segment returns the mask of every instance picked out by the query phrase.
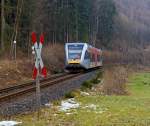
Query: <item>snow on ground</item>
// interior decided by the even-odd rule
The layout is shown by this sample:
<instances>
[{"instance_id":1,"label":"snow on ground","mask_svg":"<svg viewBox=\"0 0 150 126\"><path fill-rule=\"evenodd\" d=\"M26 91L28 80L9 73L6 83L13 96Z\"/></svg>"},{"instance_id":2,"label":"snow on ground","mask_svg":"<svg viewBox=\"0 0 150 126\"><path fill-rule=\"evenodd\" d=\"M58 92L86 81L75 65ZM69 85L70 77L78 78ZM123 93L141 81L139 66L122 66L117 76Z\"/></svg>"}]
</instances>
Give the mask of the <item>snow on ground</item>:
<instances>
[{"instance_id":1,"label":"snow on ground","mask_svg":"<svg viewBox=\"0 0 150 126\"><path fill-rule=\"evenodd\" d=\"M82 108L87 108L95 110L97 109L97 106L93 104L88 104L90 105L86 105L86 106Z\"/></svg>"},{"instance_id":2,"label":"snow on ground","mask_svg":"<svg viewBox=\"0 0 150 126\"><path fill-rule=\"evenodd\" d=\"M81 95L84 96L89 96L90 94L86 92L81 92Z\"/></svg>"},{"instance_id":3,"label":"snow on ground","mask_svg":"<svg viewBox=\"0 0 150 126\"><path fill-rule=\"evenodd\" d=\"M92 111L96 113L101 114L108 110L107 108L101 108L98 106L94 104L90 104L82 107L83 109L87 109L88 112L91 112Z\"/></svg>"},{"instance_id":4,"label":"snow on ground","mask_svg":"<svg viewBox=\"0 0 150 126\"><path fill-rule=\"evenodd\" d=\"M22 123L23 122L10 121L0 121L0 126L15 126Z\"/></svg>"},{"instance_id":5,"label":"snow on ground","mask_svg":"<svg viewBox=\"0 0 150 126\"><path fill-rule=\"evenodd\" d=\"M45 106L47 107L51 107L53 105L50 103L46 103Z\"/></svg>"},{"instance_id":6,"label":"snow on ground","mask_svg":"<svg viewBox=\"0 0 150 126\"><path fill-rule=\"evenodd\" d=\"M61 102L61 105L59 110L62 111L68 111L68 110L77 108L81 105L75 101L73 97L72 99L69 99Z\"/></svg>"},{"instance_id":7,"label":"snow on ground","mask_svg":"<svg viewBox=\"0 0 150 126\"><path fill-rule=\"evenodd\" d=\"M90 112L93 111L97 111L97 106L94 104L88 104L90 105L86 105L81 108L84 109L88 109L86 110Z\"/></svg>"},{"instance_id":8,"label":"snow on ground","mask_svg":"<svg viewBox=\"0 0 150 126\"><path fill-rule=\"evenodd\" d=\"M72 113L71 114L69 110L79 108L80 106L80 104L76 102L74 98L70 99L62 101L61 102L61 106L59 106L59 111L67 112L65 113L68 115L74 114L74 112ZM87 104L89 105L81 106L81 109L84 109L88 111L86 112L91 112L92 111L96 113L101 114L108 110L107 108L101 108L98 106L94 104Z\"/></svg>"}]
</instances>

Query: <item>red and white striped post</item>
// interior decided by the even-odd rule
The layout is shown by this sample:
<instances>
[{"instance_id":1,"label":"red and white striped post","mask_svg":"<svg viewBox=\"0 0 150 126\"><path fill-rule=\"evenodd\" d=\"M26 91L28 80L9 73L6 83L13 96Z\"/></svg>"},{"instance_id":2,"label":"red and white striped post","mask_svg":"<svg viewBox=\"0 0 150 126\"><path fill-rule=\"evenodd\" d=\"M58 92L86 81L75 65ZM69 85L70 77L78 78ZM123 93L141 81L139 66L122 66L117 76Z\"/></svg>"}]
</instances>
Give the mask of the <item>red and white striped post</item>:
<instances>
[{"instance_id":1,"label":"red and white striped post","mask_svg":"<svg viewBox=\"0 0 150 126\"><path fill-rule=\"evenodd\" d=\"M44 68L44 66L41 55L42 48L44 41L44 36L42 33L40 37L40 41L38 44L36 34L35 32L32 32L32 42L34 45L32 49L33 49L34 52L35 50L35 65L33 71L33 79L37 80L36 81L36 91L37 103L37 107L40 108L41 104L41 99L40 84L40 70L41 68L42 77L46 77L47 75L47 70L45 66Z\"/></svg>"}]
</instances>

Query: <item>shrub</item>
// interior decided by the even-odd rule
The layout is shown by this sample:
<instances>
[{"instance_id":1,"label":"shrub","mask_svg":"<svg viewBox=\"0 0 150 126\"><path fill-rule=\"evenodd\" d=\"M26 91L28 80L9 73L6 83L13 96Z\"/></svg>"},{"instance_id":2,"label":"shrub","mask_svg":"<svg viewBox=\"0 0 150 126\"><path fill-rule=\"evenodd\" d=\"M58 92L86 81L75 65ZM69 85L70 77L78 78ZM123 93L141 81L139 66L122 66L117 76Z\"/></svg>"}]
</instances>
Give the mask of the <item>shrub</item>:
<instances>
[{"instance_id":1,"label":"shrub","mask_svg":"<svg viewBox=\"0 0 150 126\"><path fill-rule=\"evenodd\" d=\"M90 81L85 81L82 85L81 89L84 90L87 88L90 89L92 88L92 82Z\"/></svg>"},{"instance_id":2,"label":"shrub","mask_svg":"<svg viewBox=\"0 0 150 126\"><path fill-rule=\"evenodd\" d=\"M65 94L65 98L72 98L76 97L80 95L80 91L76 90L72 90L74 91L68 92Z\"/></svg>"},{"instance_id":3,"label":"shrub","mask_svg":"<svg viewBox=\"0 0 150 126\"><path fill-rule=\"evenodd\" d=\"M59 73L63 71L64 67L64 56L65 58L64 51L64 45L58 44L52 45L51 44L47 45L47 46L43 48L42 57L44 62L47 67L48 67L49 71L51 71L55 73Z\"/></svg>"},{"instance_id":4,"label":"shrub","mask_svg":"<svg viewBox=\"0 0 150 126\"><path fill-rule=\"evenodd\" d=\"M96 76L96 77L89 81L93 84L99 84L101 81L102 76L102 72L98 72Z\"/></svg>"},{"instance_id":5,"label":"shrub","mask_svg":"<svg viewBox=\"0 0 150 126\"><path fill-rule=\"evenodd\" d=\"M55 100L54 102L53 100L53 105L57 106L61 105L61 101L59 100Z\"/></svg>"},{"instance_id":6,"label":"shrub","mask_svg":"<svg viewBox=\"0 0 150 126\"><path fill-rule=\"evenodd\" d=\"M99 84L100 82L101 81L97 78L95 78L90 81L92 84Z\"/></svg>"},{"instance_id":7,"label":"shrub","mask_svg":"<svg viewBox=\"0 0 150 126\"><path fill-rule=\"evenodd\" d=\"M113 68L108 69L110 70L105 70L104 75L104 83L103 81L102 91L104 94L111 95L115 94L116 95L122 95L127 94L126 88L126 84L127 78L128 77L127 70L123 67L117 67Z\"/></svg>"},{"instance_id":8,"label":"shrub","mask_svg":"<svg viewBox=\"0 0 150 126\"><path fill-rule=\"evenodd\" d=\"M65 94L65 98L74 98L75 97L74 93L70 92L69 92Z\"/></svg>"}]
</instances>

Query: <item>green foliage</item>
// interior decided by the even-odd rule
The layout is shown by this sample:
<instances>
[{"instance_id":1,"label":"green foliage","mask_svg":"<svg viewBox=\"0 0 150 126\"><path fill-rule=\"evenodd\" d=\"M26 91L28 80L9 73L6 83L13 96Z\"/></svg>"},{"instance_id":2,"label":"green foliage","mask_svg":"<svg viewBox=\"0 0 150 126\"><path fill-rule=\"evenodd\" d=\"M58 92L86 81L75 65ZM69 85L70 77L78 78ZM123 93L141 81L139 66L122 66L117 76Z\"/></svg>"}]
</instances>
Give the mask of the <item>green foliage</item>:
<instances>
[{"instance_id":1,"label":"green foliage","mask_svg":"<svg viewBox=\"0 0 150 126\"><path fill-rule=\"evenodd\" d=\"M69 92L65 94L65 98L74 98L76 96L71 92Z\"/></svg>"},{"instance_id":2,"label":"green foliage","mask_svg":"<svg viewBox=\"0 0 150 126\"><path fill-rule=\"evenodd\" d=\"M6 1L4 6L5 10L4 9L5 24L4 35L5 47L11 47L11 43L15 38L16 32L17 30L17 45L22 48L22 49L26 51L27 49L28 44L30 35L31 27L31 21L32 19L31 14L33 10L32 3L35 0L25 0L22 4L21 0L17 1L12 0L8 0ZM18 10L17 8L18 6Z\"/></svg>"},{"instance_id":3,"label":"green foliage","mask_svg":"<svg viewBox=\"0 0 150 126\"><path fill-rule=\"evenodd\" d=\"M17 39L19 47L20 47L25 51L27 52L27 50L30 44L29 45L30 40L30 36L31 38L30 33L31 33L33 29L31 29L32 25L32 20L33 20L32 18L34 10L33 5L34 4L33 1L35 0L25 0L23 3L22 8L22 12L20 16L19 23L18 33L18 37Z\"/></svg>"},{"instance_id":4,"label":"green foliage","mask_svg":"<svg viewBox=\"0 0 150 126\"><path fill-rule=\"evenodd\" d=\"M48 39L52 41L52 35L53 33L57 33L58 34L56 37L57 41L63 42L65 41L66 43L67 39L67 34L68 36L69 41L77 41L75 40L84 41L88 41L88 35L89 21L89 17L91 5L91 0L69 0L71 1L65 0L62 1L60 0L53 2L47 0L44 5L45 7L45 20L43 21L46 32L51 34ZM51 22L52 23L47 23L47 22Z\"/></svg>"},{"instance_id":5,"label":"green foliage","mask_svg":"<svg viewBox=\"0 0 150 126\"><path fill-rule=\"evenodd\" d=\"M92 87L93 86L100 83L101 80L100 80L102 76L102 73L100 72L98 72L96 76L97 77L95 77L92 79L88 81L83 82L81 89L82 90L91 89Z\"/></svg>"},{"instance_id":6,"label":"green foliage","mask_svg":"<svg viewBox=\"0 0 150 126\"><path fill-rule=\"evenodd\" d=\"M65 98L74 98L80 95L80 91L78 90L74 90L70 92L68 92L65 94Z\"/></svg>"},{"instance_id":7,"label":"green foliage","mask_svg":"<svg viewBox=\"0 0 150 126\"><path fill-rule=\"evenodd\" d=\"M114 17L117 13L114 1L112 0L100 0L99 4L98 15L98 22L99 20L98 29L98 36L97 36L98 38L104 46L109 46L109 43L112 37L114 29Z\"/></svg>"},{"instance_id":8,"label":"green foliage","mask_svg":"<svg viewBox=\"0 0 150 126\"><path fill-rule=\"evenodd\" d=\"M90 82L94 84L99 84L100 82L101 81L97 78L95 78L90 81Z\"/></svg>"},{"instance_id":9,"label":"green foliage","mask_svg":"<svg viewBox=\"0 0 150 126\"><path fill-rule=\"evenodd\" d=\"M81 96L76 99L80 104L79 108L74 110L63 112L61 112L57 111L55 107L50 109L46 109L42 110L41 117L39 121L35 119L35 114L31 113L32 114L20 115L11 118L14 120L22 121L23 122L22 126L44 126L51 125L56 126L60 125L64 126L65 125L86 126L99 126L97 125L106 126L149 126L150 124L150 108L149 104L150 92L149 94L150 87L141 84L140 83L144 81L149 82L150 74L150 73L140 73L136 75L135 75L128 80L130 80L128 86L128 88L131 93L129 96L107 96L93 95L86 97ZM137 88L139 84L141 85L141 87Z\"/></svg>"},{"instance_id":10,"label":"green foliage","mask_svg":"<svg viewBox=\"0 0 150 126\"><path fill-rule=\"evenodd\" d=\"M10 47L10 42L12 38L13 30L15 21L16 13L17 13L16 10L16 6L17 2L12 0L7 1L9 0L5 1L4 4L4 21L5 19L4 24L4 42L5 42L4 44L6 48L9 47Z\"/></svg>"},{"instance_id":11,"label":"green foliage","mask_svg":"<svg viewBox=\"0 0 150 126\"><path fill-rule=\"evenodd\" d=\"M59 74L64 72L63 69L54 69L53 73L55 74Z\"/></svg>"},{"instance_id":12,"label":"green foliage","mask_svg":"<svg viewBox=\"0 0 150 126\"><path fill-rule=\"evenodd\" d=\"M103 73L102 71L99 71L96 76L93 80L94 85L95 84L99 84L101 81L101 80Z\"/></svg>"},{"instance_id":13,"label":"green foliage","mask_svg":"<svg viewBox=\"0 0 150 126\"><path fill-rule=\"evenodd\" d=\"M11 0L10 1L6 1L5 20L6 24L5 31L5 41L9 41L9 45L14 38L15 28L16 27L15 22L18 16L19 16L18 20L18 24L17 33L18 31L17 40L17 46L22 47L20 48L27 52L27 49L31 46L30 39L30 34L33 30L34 31L38 33L38 37L41 32L44 32L46 37L46 42L61 42L63 43L69 41L76 41L87 42L89 41L90 31L90 26L92 26L94 18L90 15L94 15L99 17L99 24L98 31L97 35L99 39L104 45L108 45L107 40L108 42L111 38L113 30L113 17L115 16L116 12L115 6L113 0L100 0L98 4L95 8L92 4L95 4L97 0L96 1L88 0L46 0L45 1L39 0L27 0L23 1L22 8L21 7L21 1L17 1ZM21 11L21 16L17 15L17 6L19 6L19 11ZM93 9L97 8L98 6L97 12L93 11Z\"/></svg>"},{"instance_id":14,"label":"green foliage","mask_svg":"<svg viewBox=\"0 0 150 126\"><path fill-rule=\"evenodd\" d=\"M91 10L91 0L76 0L78 1L77 5L78 3L78 7L77 11L78 15L78 20L77 18L78 22L78 26L76 27L78 27L79 35L79 40L84 41L88 41L88 36L89 22L89 18Z\"/></svg>"},{"instance_id":15,"label":"green foliage","mask_svg":"<svg viewBox=\"0 0 150 126\"><path fill-rule=\"evenodd\" d=\"M85 81L82 85L81 89L84 90L88 88L89 89L91 89L93 85L91 81Z\"/></svg>"},{"instance_id":16,"label":"green foliage","mask_svg":"<svg viewBox=\"0 0 150 126\"><path fill-rule=\"evenodd\" d=\"M55 100L54 102L53 100L53 105L57 106L61 104L61 101L59 100Z\"/></svg>"},{"instance_id":17,"label":"green foliage","mask_svg":"<svg viewBox=\"0 0 150 126\"><path fill-rule=\"evenodd\" d=\"M135 75L130 77L130 81L131 79L130 83L131 83L129 86L131 91L133 92L132 95L140 97L140 96L149 97L150 97L150 92L149 94L150 86L150 73L139 73Z\"/></svg>"}]
</instances>

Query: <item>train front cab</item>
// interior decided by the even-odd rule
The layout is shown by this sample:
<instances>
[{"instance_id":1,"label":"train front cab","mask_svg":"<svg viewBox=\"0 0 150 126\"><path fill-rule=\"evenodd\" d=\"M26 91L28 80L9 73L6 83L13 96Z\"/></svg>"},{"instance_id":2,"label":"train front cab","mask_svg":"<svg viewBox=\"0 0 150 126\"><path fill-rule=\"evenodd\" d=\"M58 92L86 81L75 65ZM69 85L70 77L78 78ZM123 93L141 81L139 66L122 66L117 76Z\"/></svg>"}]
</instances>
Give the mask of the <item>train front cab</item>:
<instances>
[{"instance_id":1,"label":"train front cab","mask_svg":"<svg viewBox=\"0 0 150 126\"><path fill-rule=\"evenodd\" d=\"M65 47L66 57L66 68L64 68L70 71L77 71L83 69L82 63L83 51L85 44L83 43L67 43Z\"/></svg>"},{"instance_id":2,"label":"train front cab","mask_svg":"<svg viewBox=\"0 0 150 126\"><path fill-rule=\"evenodd\" d=\"M98 67L102 66L102 51L91 46L85 43L67 43L65 47L66 53L66 69L70 71L86 70L87 69Z\"/></svg>"}]
</instances>

